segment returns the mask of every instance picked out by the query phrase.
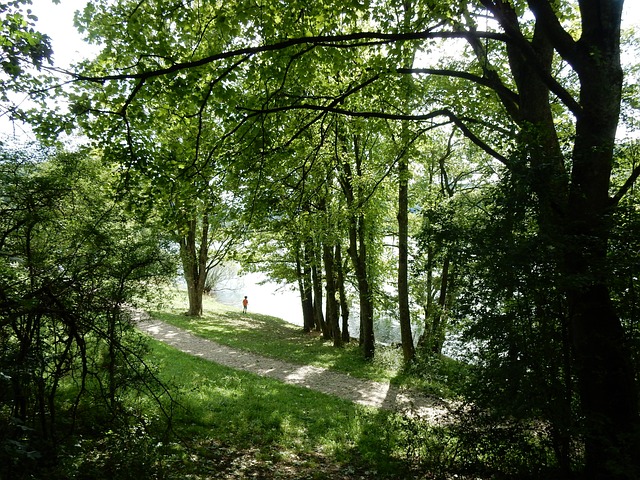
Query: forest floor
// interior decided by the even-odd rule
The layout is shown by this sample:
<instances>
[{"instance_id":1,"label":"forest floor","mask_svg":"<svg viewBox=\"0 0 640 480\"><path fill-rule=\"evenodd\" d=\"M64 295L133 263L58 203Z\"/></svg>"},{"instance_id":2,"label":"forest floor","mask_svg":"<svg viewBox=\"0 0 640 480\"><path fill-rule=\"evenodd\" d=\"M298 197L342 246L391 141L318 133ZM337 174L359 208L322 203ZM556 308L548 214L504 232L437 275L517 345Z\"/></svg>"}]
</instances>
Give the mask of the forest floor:
<instances>
[{"instance_id":1,"label":"forest floor","mask_svg":"<svg viewBox=\"0 0 640 480\"><path fill-rule=\"evenodd\" d=\"M424 395L418 392L400 388L392 384L372 381L314 366L294 364L228 347L195 335L188 331L150 317L146 314L139 314L137 320L139 329L154 338L192 355L232 368L245 371L314 390L367 406L384 409L418 417L431 423L441 423L446 421L450 411L450 406L440 398Z\"/></svg>"}]
</instances>

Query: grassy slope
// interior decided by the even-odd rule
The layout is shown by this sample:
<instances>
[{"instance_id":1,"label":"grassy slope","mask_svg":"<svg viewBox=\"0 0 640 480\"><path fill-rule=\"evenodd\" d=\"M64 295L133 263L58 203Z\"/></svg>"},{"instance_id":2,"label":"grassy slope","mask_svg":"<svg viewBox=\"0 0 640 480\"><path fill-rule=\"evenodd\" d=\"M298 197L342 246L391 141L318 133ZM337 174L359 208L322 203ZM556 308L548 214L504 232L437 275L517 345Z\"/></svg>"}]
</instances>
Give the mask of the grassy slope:
<instances>
[{"instance_id":1,"label":"grassy slope","mask_svg":"<svg viewBox=\"0 0 640 480\"><path fill-rule=\"evenodd\" d=\"M174 410L173 426L182 442L171 444L163 455L164 469L172 472L171 478L191 475L195 478L244 478L256 475L262 478L345 478L375 472L382 478L405 478L398 472L406 472L400 419L391 414L363 407L306 389L226 368L180 352L153 341L152 357L164 381L169 383L179 407ZM269 471L278 466L279 474Z\"/></svg>"},{"instance_id":2,"label":"grassy slope","mask_svg":"<svg viewBox=\"0 0 640 480\"><path fill-rule=\"evenodd\" d=\"M390 413L360 406L327 395L227 368L180 352L154 340L150 359L157 367L160 377L171 386L170 390L179 407L174 408L173 427L181 441L166 444L158 461L167 478L233 478L298 479L407 478L417 456L423 468L442 459L430 459L431 452L440 457L442 451L429 446L430 427ZM336 349L316 335L303 333L300 328L273 317L251 313L244 316L241 311L207 300L203 318L195 319L181 315L184 300L179 298L161 312L152 312L153 316L224 344L297 363L317 365L376 380L398 380L411 385L418 383L415 377L402 372L400 350L391 348L378 348L376 362L365 362L357 346L350 345L343 349ZM150 400L147 409L154 410Z\"/></svg>"},{"instance_id":3,"label":"grassy slope","mask_svg":"<svg viewBox=\"0 0 640 480\"><path fill-rule=\"evenodd\" d=\"M365 360L356 342L351 342L341 349L334 348L331 341L325 341L317 333L305 334L300 327L286 322L278 318L254 313L242 314L241 309L223 305L205 297L204 312L203 318L194 318L183 315L185 308L185 293L177 292L167 307L160 311L151 312L152 316L222 344L294 363L318 366L328 368L362 378L379 381L386 381L419 389L425 392L440 395L451 395L450 388L440 379L452 375L455 366L450 362L437 368L446 367L449 371L418 369L405 370L403 366L401 349L377 345L375 358L372 362Z\"/></svg>"}]
</instances>

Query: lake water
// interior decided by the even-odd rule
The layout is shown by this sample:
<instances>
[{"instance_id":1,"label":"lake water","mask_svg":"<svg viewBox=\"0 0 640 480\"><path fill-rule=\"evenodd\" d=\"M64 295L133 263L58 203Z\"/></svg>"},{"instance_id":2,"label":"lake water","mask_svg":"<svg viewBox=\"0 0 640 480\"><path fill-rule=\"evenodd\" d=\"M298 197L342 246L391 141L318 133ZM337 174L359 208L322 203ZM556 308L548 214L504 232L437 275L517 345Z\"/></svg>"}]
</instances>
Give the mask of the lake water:
<instances>
[{"instance_id":1,"label":"lake water","mask_svg":"<svg viewBox=\"0 0 640 480\"><path fill-rule=\"evenodd\" d=\"M269 282L263 274L257 273L250 273L240 276L232 276L218 284L213 296L221 303L231 306L237 306L238 310L242 311L242 299L247 295L249 303L247 311L278 317L295 325L303 326L302 308L298 289L290 285L285 285ZM400 332L398 323L393 319L377 318L374 325L375 341L387 344L400 342ZM359 334L359 314L357 305L350 305L349 330L350 336L357 338ZM417 340L418 334L414 332L414 336Z\"/></svg>"},{"instance_id":2,"label":"lake water","mask_svg":"<svg viewBox=\"0 0 640 480\"><path fill-rule=\"evenodd\" d=\"M280 285L272 282L266 282L266 277L259 273L251 273L240 276L236 276L219 283L213 296L221 303L231 306L237 306L238 310L242 310L242 299L247 295L249 303L248 311L274 316L293 324L302 326L303 322L300 298L297 289L287 286Z\"/></svg>"}]
</instances>

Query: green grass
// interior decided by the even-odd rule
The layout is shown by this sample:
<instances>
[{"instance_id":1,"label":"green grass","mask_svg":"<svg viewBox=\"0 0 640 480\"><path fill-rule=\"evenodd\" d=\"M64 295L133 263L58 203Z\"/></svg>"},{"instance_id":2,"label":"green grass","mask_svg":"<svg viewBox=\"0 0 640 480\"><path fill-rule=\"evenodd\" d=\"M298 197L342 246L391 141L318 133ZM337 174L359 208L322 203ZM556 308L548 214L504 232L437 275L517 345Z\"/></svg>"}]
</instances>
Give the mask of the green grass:
<instances>
[{"instance_id":1,"label":"green grass","mask_svg":"<svg viewBox=\"0 0 640 480\"><path fill-rule=\"evenodd\" d=\"M335 478L335 472L347 467L367 471L375 470L381 478L403 478L398 472L406 470L400 423L397 417L391 413L361 406L307 389L227 368L178 351L159 342L153 341L150 359L157 367L162 380L170 385L179 407L174 410L173 426L180 439L190 439L180 445L175 444L163 462L171 463L171 471L186 474L210 469L211 478L222 478L221 465L233 458L235 463L259 461L261 467L278 464L280 468L294 468L298 472L294 478Z\"/></svg>"},{"instance_id":2,"label":"green grass","mask_svg":"<svg viewBox=\"0 0 640 480\"><path fill-rule=\"evenodd\" d=\"M69 445L61 469L68 474L59 478L138 480L147 478L178 479L219 479L260 478L271 480L313 479L318 480L352 480L365 478L396 479L410 478L428 469L431 475L448 464L446 447L451 440L446 430L383 410L365 407L305 388L231 369L182 352L163 343L135 334L131 341L147 338L149 346L145 361L165 387L160 387L147 373L136 381L141 388L130 388L119 397L118 411L100 408L89 399L80 410L78 437ZM379 347L376 361L366 362L356 344L337 349L317 335L303 333L301 328L273 317L252 313L244 315L237 309L226 307L207 299L204 318L194 319L184 315L184 298L171 298L172 304L150 313L155 317L232 347L302 364L313 364L376 380L399 380L413 386L429 376L415 368L403 371L400 350ZM102 385L98 381L87 384L99 394ZM76 397L72 390L64 394L71 400Z\"/></svg>"},{"instance_id":3,"label":"green grass","mask_svg":"<svg viewBox=\"0 0 640 480\"><path fill-rule=\"evenodd\" d=\"M352 480L365 478L406 479L415 463L407 461L407 454L412 448L407 443L404 420L396 414L359 405L308 389L226 367L180 351L162 342L147 338L149 348L144 361L164 387L145 376L147 388L132 389L119 398L118 417L124 421L115 421L108 409L98 408L89 400L79 411L76 435L65 448L58 474L45 477L54 479L73 478L85 480L202 479L233 479L258 478L273 480ZM70 390L63 394L71 400L75 393ZM92 381L88 386L93 390L97 385Z\"/></svg>"},{"instance_id":4,"label":"green grass","mask_svg":"<svg viewBox=\"0 0 640 480\"><path fill-rule=\"evenodd\" d=\"M372 361L365 360L356 342L350 342L341 349L334 348L331 341L325 341L317 332L304 333L301 327L286 322L276 317L254 313L242 314L239 308L229 307L218 303L209 298L205 298L204 315L200 318L195 318L184 315L185 308L183 299L184 293L177 292L172 304L163 311L150 312L153 317L162 320L175 326L189 330L195 334L222 344L298 364L313 365L331 369L363 378L380 381L390 381L398 378L402 371L402 358L401 351L395 348L379 346L376 351L376 358Z\"/></svg>"},{"instance_id":5,"label":"green grass","mask_svg":"<svg viewBox=\"0 0 640 480\"><path fill-rule=\"evenodd\" d=\"M303 365L312 365L330 369L357 377L400 385L443 397L455 396L459 384L464 381L464 365L444 357L439 361L420 362L408 369L404 367L401 348L377 345L374 360L365 360L357 341L348 343L342 348L333 347L332 341L324 340L318 332L304 333L302 328L275 317L254 313L242 314L241 309L223 305L206 296L204 300L204 314L200 319L184 315L187 305L186 292L177 290L167 293L167 306L161 311L150 312L153 317L219 343L265 356Z\"/></svg>"}]
</instances>

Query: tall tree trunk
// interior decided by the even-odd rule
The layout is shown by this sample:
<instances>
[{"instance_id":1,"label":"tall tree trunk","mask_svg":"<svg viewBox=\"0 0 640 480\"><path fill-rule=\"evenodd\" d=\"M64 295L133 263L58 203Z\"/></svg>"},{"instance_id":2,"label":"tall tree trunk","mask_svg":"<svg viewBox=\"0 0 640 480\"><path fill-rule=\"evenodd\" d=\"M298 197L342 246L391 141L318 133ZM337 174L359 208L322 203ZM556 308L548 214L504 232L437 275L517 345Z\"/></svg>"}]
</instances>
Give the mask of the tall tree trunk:
<instances>
[{"instance_id":1,"label":"tall tree trunk","mask_svg":"<svg viewBox=\"0 0 640 480\"><path fill-rule=\"evenodd\" d=\"M303 331L307 333L311 332L314 327L313 298L312 295L311 268L307 256L306 243L300 246L296 252L296 271L298 279L298 284L300 295L303 318Z\"/></svg>"},{"instance_id":2,"label":"tall tree trunk","mask_svg":"<svg viewBox=\"0 0 640 480\"><path fill-rule=\"evenodd\" d=\"M397 215L398 227L398 297L399 319L402 346L404 362L408 364L414 360L415 356L415 351L411 326L409 303L408 263L408 162L405 155L402 155L398 162L398 211Z\"/></svg>"},{"instance_id":3,"label":"tall tree trunk","mask_svg":"<svg viewBox=\"0 0 640 480\"><path fill-rule=\"evenodd\" d=\"M359 295L360 317L360 336L365 359L373 359L375 352L375 341L373 325L373 305L367 269L367 258L366 237L365 220L363 214L356 218L352 218L352 224L350 228L350 247L349 252L354 264L358 286Z\"/></svg>"},{"instance_id":4,"label":"tall tree trunk","mask_svg":"<svg viewBox=\"0 0 640 480\"><path fill-rule=\"evenodd\" d=\"M326 281L326 318L327 326L333 341L335 347L342 347L342 338L340 332L338 317L338 303L336 297L337 290L336 287L336 274L334 266L335 265L333 247L325 243L323 245L323 255L325 267Z\"/></svg>"},{"instance_id":5,"label":"tall tree trunk","mask_svg":"<svg viewBox=\"0 0 640 480\"><path fill-rule=\"evenodd\" d=\"M444 324L446 316L449 281L449 275L450 263L449 256L445 254L442 270L440 290L438 300L438 308L433 317L431 336L431 348L433 353L441 355L445 337L444 330Z\"/></svg>"},{"instance_id":6,"label":"tall tree trunk","mask_svg":"<svg viewBox=\"0 0 640 480\"><path fill-rule=\"evenodd\" d=\"M539 199L539 221L541 232L553 248L562 254L558 257L558 271L563 281L568 307L570 340L573 347L581 408L585 426L584 434L587 477L594 479L623 479L640 478L638 392L630 353L627 347L621 322L614 309L608 286L606 266L611 213L616 204L608 197L616 132L620 111L622 76L619 47L622 0L580 0L582 36L576 43L561 27L547 1L529 0L536 18L536 26L530 46L536 55L536 62L531 61L530 51L516 42L508 44L509 59L520 97L519 111L512 114L521 126L521 139L530 154L533 185ZM576 70L580 85L579 105L573 107L576 115L576 134L572 158L571 179L567 179L550 108L548 84L555 49ZM516 14L508 2L483 2L498 13L498 17L507 32L517 28Z\"/></svg>"},{"instance_id":7,"label":"tall tree trunk","mask_svg":"<svg viewBox=\"0 0 640 480\"><path fill-rule=\"evenodd\" d=\"M588 20L597 22L598 30L585 32L591 47L588 53L584 52L584 64L577 67L581 82L580 102L583 106L583 114L577 119L567 223L570 242L566 251L566 264L568 271L568 301L572 341L577 362L577 372L581 403L587 429L585 437L587 470L593 478L640 478L640 418L638 408L638 392L631 358L620 319L614 309L608 287L606 265L613 203L609 197L609 188L622 85L622 72L619 61L619 48L615 40L619 35L611 35L611 21L615 7L600 5L602 19L593 17L597 12L590 12Z\"/></svg>"},{"instance_id":8,"label":"tall tree trunk","mask_svg":"<svg viewBox=\"0 0 640 480\"><path fill-rule=\"evenodd\" d=\"M349 310L348 299L346 293L344 267L341 250L342 250L341 244L339 241L336 245L335 257L337 274L338 289L340 301L340 308L342 319L342 337L343 343L348 343L350 340L349 325Z\"/></svg>"},{"instance_id":9,"label":"tall tree trunk","mask_svg":"<svg viewBox=\"0 0 640 480\"><path fill-rule=\"evenodd\" d=\"M430 336L432 329L433 296L432 292L433 288L433 247L429 241L427 249L427 262L425 267L426 273L425 297L423 305L424 323L423 332L418 341L418 348L421 352L425 353L429 352Z\"/></svg>"},{"instance_id":10,"label":"tall tree trunk","mask_svg":"<svg viewBox=\"0 0 640 480\"><path fill-rule=\"evenodd\" d=\"M409 301L408 250L408 218L409 166L408 151L411 143L408 122L404 121L401 126L401 151L399 155L397 166L398 174L398 208L397 212L398 232L398 266L397 277L398 299L398 310L403 356L406 365L415 359L415 351L411 323ZM401 61L404 67L412 68L415 57L415 48L412 43L403 44L401 54ZM410 30L414 15L414 0L402 0L404 13L402 21L405 29ZM410 96L413 86L413 76L406 76L402 77L403 91L406 96Z\"/></svg>"},{"instance_id":11,"label":"tall tree trunk","mask_svg":"<svg viewBox=\"0 0 640 480\"><path fill-rule=\"evenodd\" d=\"M520 95L520 110L515 119L521 127L518 139L523 156L510 166L516 177L529 179L532 190L538 195L537 216L540 236L548 241L555 255L554 261L560 273L564 269L565 259L562 253L566 240L566 218L569 181L549 101L549 87L540 76L541 70L550 76L554 54L552 45L542 29L537 24L531 43L541 61L535 65L527 59L518 48L509 47L509 60ZM573 387L570 380L571 366L568 358L563 364L565 369L563 373L564 378L569 380L563 383L565 389L554 400L556 406L550 418L555 419L552 423L552 436L556 446L558 461L566 475L570 474L569 450L565 447L572 442L570 429L572 424L570 417ZM562 335L554 340L562 345L561 349L566 352L569 347L567 336ZM566 318L562 314L556 320L560 325L558 332L566 331L568 326ZM545 310L544 305L539 305L540 310ZM559 295L563 295L562 290L558 289Z\"/></svg>"},{"instance_id":12,"label":"tall tree trunk","mask_svg":"<svg viewBox=\"0 0 640 480\"><path fill-rule=\"evenodd\" d=\"M208 236L209 232L208 214L204 214L202 218L199 242L198 246L198 223L197 219L189 220L187 226L187 233L179 239L180 252L188 294L189 308L187 315L198 317L202 315L203 311L203 297L207 271L208 248L209 240Z\"/></svg>"},{"instance_id":13,"label":"tall tree trunk","mask_svg":"<svg viewBox=\"0 0 640 480\"><path fill-rule=\"evenodd\" d=\"M354 264L358 284L359 294L360 316L361 328L360 337L365 359L373 359L375 352L375 341L373 321L373 298L370 286L368 273L367 238L366 218L364 214L352 214L350 229L350 254ZM354 137L354 153L356 161L356 172L358 177L362 177L362 159L360 148L359 138L356 134Z\"/></svg>"},{"instance_id":14,"label":"tall tree trunk","mask_svg":"<svg viewBox=\"0 0 640 480\"><path fill-rule=\"evenodd\" d=\"M342 160L339 164L341 171L339 180L350 211L348 231L349 235L349 245L348 252L354 268L357 280L360 312L360 344L366 359L373 359L375 352L375 340L373 324L373 298L369 283L367 249L367 231L366 218L362 210L362 206L359 199L363 196L359 190L357 196L354 187L354 173L350 163L346 160ZM355 163L355 175L359 178L363 177L362 167L362 159L358 135L354 135L353 140Z\"/></svg>"},{"instance_id":15,"label":"tall tree trunk","mask_svg":"<svg viewBox=\"0 0 640 480\"><path fill-rule=\"evenodd\" d=\"M311 267L313 290L313 300L314 322L316 331L321 331L325 340L330 338L324 317L322 305L323 296L322 273L321 261L320 261L315 245L312 253L313 257L313 262Z\"/></svg>"},{"instance_id":16,"label":"tall tree trunk","mask_svg":"<svg viewBox=\"0 0 640 480\"><path fill-rule=\"evenodd\" d=\"M108 399L109 405L112 410L116 409L117 387L116 377L117 371L117 352L116 348L117 344L116 335L116 328L117 308L110 308L107 313L107 327L108 357L107 371L108 379Z\"/></svg>"}]
</instances>

